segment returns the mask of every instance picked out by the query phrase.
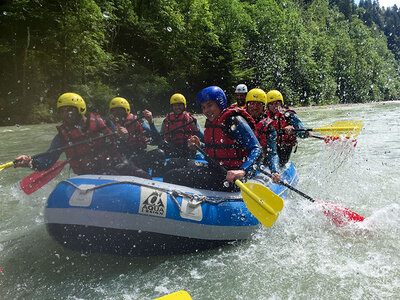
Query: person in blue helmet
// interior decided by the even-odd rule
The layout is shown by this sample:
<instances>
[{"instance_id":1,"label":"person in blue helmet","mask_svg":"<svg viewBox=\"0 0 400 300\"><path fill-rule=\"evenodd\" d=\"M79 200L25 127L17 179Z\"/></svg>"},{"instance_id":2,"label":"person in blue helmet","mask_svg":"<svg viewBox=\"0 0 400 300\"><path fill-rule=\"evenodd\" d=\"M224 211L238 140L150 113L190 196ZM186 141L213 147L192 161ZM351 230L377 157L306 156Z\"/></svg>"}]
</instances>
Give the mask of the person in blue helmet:
<instances>
[{"instance_id":1,"label":"person in blue helmet","mask_svg":"<svg viewBox=\"0 0 400 300\"><path fill-rule=\"evenodd\" d=\"M254 121L250 115L244 110L237 107L232 107L227 108L227 100L225 94L221 88L216 86L210 86L200 91L197 96L197 103L201 108L203 113L207 119L205 125L204 137L205 139L204 150L214 161L222 165L227 171L226 173L212 163L200 166L187 166L186 168L174 169L167 172L164 177L163 181L182 185L213 190L232 191L237 189L234 182L237 179L252 177L255 173L256 165L260 162L262 149L253 131L255 127ZM192 136L188 141L188 147L194 147L194 144L201 147L203 146L197 136Z\"/></svg>"}]
</instances>

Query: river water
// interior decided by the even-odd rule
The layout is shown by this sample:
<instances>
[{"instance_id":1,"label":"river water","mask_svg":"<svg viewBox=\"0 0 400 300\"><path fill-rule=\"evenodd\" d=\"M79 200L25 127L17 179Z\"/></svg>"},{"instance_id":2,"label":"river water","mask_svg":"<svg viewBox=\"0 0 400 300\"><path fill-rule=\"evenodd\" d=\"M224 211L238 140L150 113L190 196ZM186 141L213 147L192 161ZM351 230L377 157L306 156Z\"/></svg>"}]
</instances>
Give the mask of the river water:
<instances>
[{"instance_id":1,"label":"river water","mask_svg":"<svg viewBox=\"0 0 400 300\"><path fill-rule=\"evenodd\" d=\"M321 140L311 138L299 141L298 151L291 156L297 166L300 179L297 188L316 199L338 203L366 217L364 222L338 228L323 214L318 206L296 194L291 194L285 201L285 207L274 226L270 229L262 228L249 240L206 252L174 256L143 258L122 257L102 254L83 255L64 248L53 240L46 232L43 213L47 197L58 181L72 176L66 168L57 178L29 197L18 188L18 180L30 174L29 170L9 168L0 172L0 299L153 299L182 289L188 291L194 299L400 299L400 192L400 101L375 104L299 109L298 113L308 128L317 128L340 120L363 120L365 124L355 147L345 143L326 144ZM6 163L19 154L33 154L45 151L56 131L52 124L46 125L0 127L0 163Z\"/></svg>"}]
</instances>

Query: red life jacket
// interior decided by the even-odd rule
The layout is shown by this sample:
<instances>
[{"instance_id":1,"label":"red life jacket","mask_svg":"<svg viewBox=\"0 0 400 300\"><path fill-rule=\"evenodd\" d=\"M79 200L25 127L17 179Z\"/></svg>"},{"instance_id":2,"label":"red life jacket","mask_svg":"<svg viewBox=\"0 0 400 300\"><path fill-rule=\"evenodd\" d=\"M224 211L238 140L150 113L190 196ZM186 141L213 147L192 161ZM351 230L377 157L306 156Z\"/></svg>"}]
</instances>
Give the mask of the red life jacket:
<instances>
[{"instance_id":1,"label":"red life jacket","mask_svg":"<svg viewBox=\"0 0 400 300\"><path fill-rule=\"evenodd\" d=\"M128 142L127 146L128 146L130 150L145 150L147 147L147 142L145 134L142 125L138 122L137 117L138 116L133 116L132 114L128 114L123 124L118 123L115 119L111 119L111 120L117 127L121 127L121 126L126 128L129 134Z\"/></svg>"},{"instance_id":2,"label":"red life jacket","mask_svg":"<svg viewBox=\"0 0 400 300\"><path fill-rule=\"evenodd\" d=\"M75 174L95 174L106 170L114 165L119 160L120 156L116 149L114 136L110 136L103 139L99 139L91 143L85 143L69 149L65 150L66 155ZM112 133L98 114L91 113L88 118L88 127L85 133L76 127L74 126L68 126L64 123L57 127L60 137L62 138L66 145L78 143L85 140L107 134Z\"/></svg>"},{"instance_id":3,"label":"red life jacket","mask_svg":"<svg viewBox=\"0 0 400 300\"><path fill-rule=\"evenodd\" d=\"M288 126L286 114L288 117L290 113L295 113L295 111L290 109L288 109L283 108L282 113L279 111L274 115L273 116L269 110L267 112L268 117L272 119L272 124L277 131L277 139L276 141L278 146L282 145L286 145L295 146L297 143L297 139L295 135L288 135L284 129L287 125Z\"/></svg>"},{"instance_id":4,"label":"red life jacket","mask_svg":"<svg viewBox=\"0 0 400 300\"><path fill-rule=\"evenodd\" d=\"M268 129L269 125L273 122L272 121L269 117L266 117L256 124L256 131L255 131L257 139L258 139L263 149L266 149L267 147L267 135L269 134Z\"/></svg>"},{"instance_id":5,"label":"red life jacket","mask_svg":"<svg viewBox=\"0 0 400 300\"><path fill-rule=\"evenodd\" d=\"M242 116L246 120L250 127L254 130L255 126L254 121L250 115L244 110L237 107L233 107L231 106L222 111L216 119L212 122L207 120L205 124L205 130L204 134L205 142L205 152L211 157L229 169L238 169L247 159L248 153L242 145L235 140L233 135L226 126L225 121L229 118L236 115Z\"/></svg>"},{"instance_id":6,"label":"red life jacket","mask_svg":"<svg viewBox=\"0 0 400 300\"><path fill-rule=\"evenodd\" d=\"M190 124L165 135L165 139L169 144L183 146L187 146L187 141L194 133L194 131ZM163 129L164 133L171 131L178 127L190 122L190 113L185 111L177 117L173 112L170 112L165 119L163 123Z\"/></svg>"}]
</instances>

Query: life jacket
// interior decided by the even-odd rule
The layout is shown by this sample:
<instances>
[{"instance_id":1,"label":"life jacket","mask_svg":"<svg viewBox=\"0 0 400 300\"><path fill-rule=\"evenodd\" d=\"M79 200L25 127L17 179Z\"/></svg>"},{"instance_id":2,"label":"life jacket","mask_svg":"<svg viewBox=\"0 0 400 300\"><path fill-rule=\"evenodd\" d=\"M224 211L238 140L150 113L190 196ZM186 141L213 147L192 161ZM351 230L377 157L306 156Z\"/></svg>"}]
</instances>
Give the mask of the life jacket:
<instances>
[{"instance_id":1,"label":"life jacket","mask_svg":"<svg viewBox=\"0 0 400 300\"><path fill-rule=\"evenodd\" d=\"M116 148L114 135L109 137L91 142L81 144L66 150L65 153L74 172L79 175L84 174L94 174L105 171L114 165L121 158ZM88 118L88 123L87 131L83 132L75 126L69 126L64 123L57 127L60 137L62 138L66 145L75 144L85 140L107 134L112 133L98 114L91 113Z\"/></svg>"},{"instance_id":2,"label":"life jacket","mask_svg":"<svg viewBox=\"0 0 400 300\"><path fill-rule=\"evenodd\" d=\"M264 150L265 149L267 148L267 137L269 133L269 125L272 124L273 121L268 117L266 117L256 124L256 128L255 132L256 136L260 143L260 144Z\"/></svg>"},{"instance_id":3,"label":"life jacket","mask_svg":"<svg viewBox=\"0 0 400 300\"><path fill-rule=\"evenodd\" d=\"M238 115L243 117L254 131L255 127L254 121L250 115L244 110L237 107L232 107L232 106L222 111L218 117L212 122L207 120L205 124L205 130L204 134L205 142L205 151L209 156L229 169L238 169L247 159L248 153L242 145L235 140L233 135L225 123L228 118Z\"/></svg>"},{"instance_id":4,"label":"life jacket","mask_svg":"<svg viewBox=\"0 0 400 300\"><path fill-rule=\"evenodd\" d=\"M164 133L172 131L174 132L169 133L165 135L165 139L170 145L174 145L182 147L187 147L187 141L194 133L194 131L190 124L174 131L173 131L176 128L190 122L190 113L185 111L177 117L173 112L170 112L165 119L163 123L163 129Z\"/></svg>"},{"instance_id":5,"label":"life jacket","mask_svg":"<svg viewBox=\"0 0 400 300\"><path fill-rule=\"evenodd\" d=\"M147 142L145 134L142 126L139 122L137 118L138 117L131 114L128 114L126 118L123 123L124 124L121 124L114 119L110 119L117 127L121 127L121 126L126 128L129 134L127 145L128 149L133 151L138 150L145 150L147 147Z\"/></svg>"},{"instance_id":6,"label":"life jacket","mask_svg":"<svg viewBox=\"0 0 400 300\"><path fill-rule=\"evenodd\" d=\"M285 133L287 132L283 129L284 127L291 125L287 123L287 119L290 113L295 113L295 111L290 109L282 108L282 112L278 111L273 116L269 110L267 110L267 113L268 117L272 119L272 123L273 127L277 130L277 137L276 141L278 146L285 145L295 146L297 143L297 139L295 135L290 135Z\"/></svg>"}]
</instances>

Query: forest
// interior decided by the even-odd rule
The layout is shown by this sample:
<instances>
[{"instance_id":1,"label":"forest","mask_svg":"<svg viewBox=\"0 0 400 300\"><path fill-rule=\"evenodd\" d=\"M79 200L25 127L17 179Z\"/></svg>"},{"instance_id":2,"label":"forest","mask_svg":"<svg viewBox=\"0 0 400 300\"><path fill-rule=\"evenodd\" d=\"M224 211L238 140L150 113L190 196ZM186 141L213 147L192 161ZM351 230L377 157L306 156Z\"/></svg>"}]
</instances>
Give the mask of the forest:
<instances>
[{"instance_id":1,"label":"forest","mask_svg":"<svg viewBox=\"0 0 400 300\"><path fill-rule=\"evenodd\" d=\"M34 0L2 1L0 8L0 125L30 124L57 121L56 100L63 92L76 92L84 98L90 111L107 114L109 101L117 95L126 98L131 104L133 113L147 107L156 115L165 114L169 109L169 98L174 93L183 93L188 101L188 111L199 111L195 104L196 94L204 87L216 84L226 91L228 98L233 99L234 86L243 82L250 88L259 87L265 90L276 89L282 91L287 105L298 106L372 102L398 99L400 95L399 63L400 57L400 10L395 6L391 8L380 8L379 3L361 0L357 6L352 0L176 0Z\"/></svg>"}]
</instances>

